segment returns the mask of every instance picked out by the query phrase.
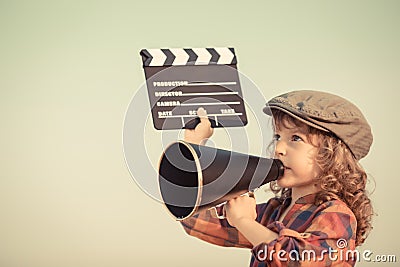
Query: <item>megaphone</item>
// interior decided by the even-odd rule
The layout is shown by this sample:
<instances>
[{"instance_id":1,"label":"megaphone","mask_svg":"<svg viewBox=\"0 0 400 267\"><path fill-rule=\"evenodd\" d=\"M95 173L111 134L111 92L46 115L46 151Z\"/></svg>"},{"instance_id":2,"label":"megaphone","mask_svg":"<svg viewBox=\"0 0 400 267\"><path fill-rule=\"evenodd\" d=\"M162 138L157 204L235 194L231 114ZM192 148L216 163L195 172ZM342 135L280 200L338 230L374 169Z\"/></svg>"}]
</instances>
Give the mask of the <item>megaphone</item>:
<instances>
[{"instance_id":1,"label":"megaphone","mask_svg":"<svg viewBox=\"0 0 400 267\"><path fill-rule=\"evenodd\" d=\"M164 151L160 159L158 173L159 187L162 199L167 209L176 220L181 221L203 210L218 206L231 199L252 191L269 182L276 180L284 174L284 167L281 161L277 159L264 158L216 148L194 144L183 141L176 141L169 145Z\"/></svg>"}]
</instances>

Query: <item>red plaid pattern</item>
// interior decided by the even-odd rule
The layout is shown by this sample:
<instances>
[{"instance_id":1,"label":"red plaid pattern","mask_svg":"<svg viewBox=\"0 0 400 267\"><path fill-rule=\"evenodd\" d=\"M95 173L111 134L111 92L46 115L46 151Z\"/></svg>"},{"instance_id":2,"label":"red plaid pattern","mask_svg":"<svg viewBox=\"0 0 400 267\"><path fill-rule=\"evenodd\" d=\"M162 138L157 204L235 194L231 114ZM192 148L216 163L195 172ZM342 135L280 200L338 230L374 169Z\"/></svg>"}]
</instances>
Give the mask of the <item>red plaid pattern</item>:
<instances>
[{"instance_id":1,"label":"red plaid pattern","mask_svg":"<svg viewBox=\"0 0 400 267\"><path fill-rule=\"evenodd\" d=\"M229 225L227 221L214 218L208 210L184 220L181 223L185 231L190 235L219 246L247 248L251 249L252 255L250 267L273 266L353 266L357 260L351 252L355 250L356 222L355 216L345 203L339 200L328 201L318 206L314 204L315 194L310 194L297 200L293 207L288 212L282 222L277 221L291 202L290 198L283 200L272 198L266 203L260 204L256 207L258 216L256 221L278 234L278 238L268 243L262 243L254 247L237 229ZM345 242L347 247L338 246L338 240Z\"/></svg>"}]
</instances>

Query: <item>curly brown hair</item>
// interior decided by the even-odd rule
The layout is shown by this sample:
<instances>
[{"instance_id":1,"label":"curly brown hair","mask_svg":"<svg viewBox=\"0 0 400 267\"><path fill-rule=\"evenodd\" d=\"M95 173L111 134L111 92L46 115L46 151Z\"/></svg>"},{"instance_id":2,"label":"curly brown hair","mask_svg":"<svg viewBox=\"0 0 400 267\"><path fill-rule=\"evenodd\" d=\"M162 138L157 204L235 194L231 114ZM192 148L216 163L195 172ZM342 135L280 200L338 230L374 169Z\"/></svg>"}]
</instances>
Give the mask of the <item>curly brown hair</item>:
<instances>
[{"instance_id":1,"label":"curly brown hair","mask_svg":"<svg viewBox=\"0 0 400 267\"><path fill-rule=\"evenodd\" d=\"M278 129L282 127L289 128L297 127L301 132L305 134L310 142L318 148L316 161L322 171L317 179L321 187L321 191L317 193L315 200L315 205L319 205L323 202L338 199L344 202L351 209L355 216L357 221L356 242L356 246L360 245L364 242L372 228L371 222L373 214L373 208L366 189L367 177L366 173L344 142L338 138L332 133L327 133L312 127L298 120L279 110L272 110L274 122L274 126ZM271 190L282 198L290 196L291 190L287 188L281 188L277 187L276 183L270 183Z\"/></svg>"}]
</instances>

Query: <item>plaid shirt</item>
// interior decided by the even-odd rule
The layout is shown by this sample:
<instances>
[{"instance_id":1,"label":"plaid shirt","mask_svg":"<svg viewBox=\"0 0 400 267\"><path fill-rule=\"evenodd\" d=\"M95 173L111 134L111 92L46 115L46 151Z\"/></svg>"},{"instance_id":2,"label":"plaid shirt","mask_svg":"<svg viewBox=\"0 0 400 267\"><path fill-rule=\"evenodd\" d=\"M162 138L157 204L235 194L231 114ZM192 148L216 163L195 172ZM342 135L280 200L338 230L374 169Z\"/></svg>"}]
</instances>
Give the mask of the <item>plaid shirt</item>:
<instances>
[{"instance_id":1,"label":"plaid shirt","mask_svg":"<svg viewBox=\"0 0 400 267\"><path fill-rule=\"evenodd\" d=\"M268 202L255 206L258 214L256 221L278 234L278 238L268 243L262 243L254 246L235 228L229 225L226 219L220 220L213 217L208 209L180 222L185 231L190 235L219 246L247 248L251 249L252 254L250 266L326 266L353 266L357 260L355 248L356 222L355 216L345 203L339 200L327 201L318 206L314 204L315 194L311 194L298 199L294 205L285 216L282 222L277 221L281 215L290 204L291 198L283 200L272 198Z\"/></svg>"}]
</instances>

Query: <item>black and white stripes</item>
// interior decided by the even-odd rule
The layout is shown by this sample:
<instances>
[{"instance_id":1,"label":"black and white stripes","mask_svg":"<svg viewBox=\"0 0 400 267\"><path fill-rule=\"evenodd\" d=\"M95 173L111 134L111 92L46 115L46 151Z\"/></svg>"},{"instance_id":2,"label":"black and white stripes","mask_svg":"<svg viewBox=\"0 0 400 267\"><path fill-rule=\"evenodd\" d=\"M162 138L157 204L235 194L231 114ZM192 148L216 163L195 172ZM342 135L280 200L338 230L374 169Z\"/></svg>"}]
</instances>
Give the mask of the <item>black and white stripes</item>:
<instances>
[{"instance_id":1,"label":"black and white stripes","mask_svg":"<svg viewBox=\"0 0 400 267\"><path fill-rule=\"evenodd\" d=\"M144 49L140 51L143 61L143 67L160 66L168 66L191 65L204 65L215 64L224 65L237 64L234 48L222 47L217 48L182 48L160 49Z\"/></svg>"}]
</instances>

